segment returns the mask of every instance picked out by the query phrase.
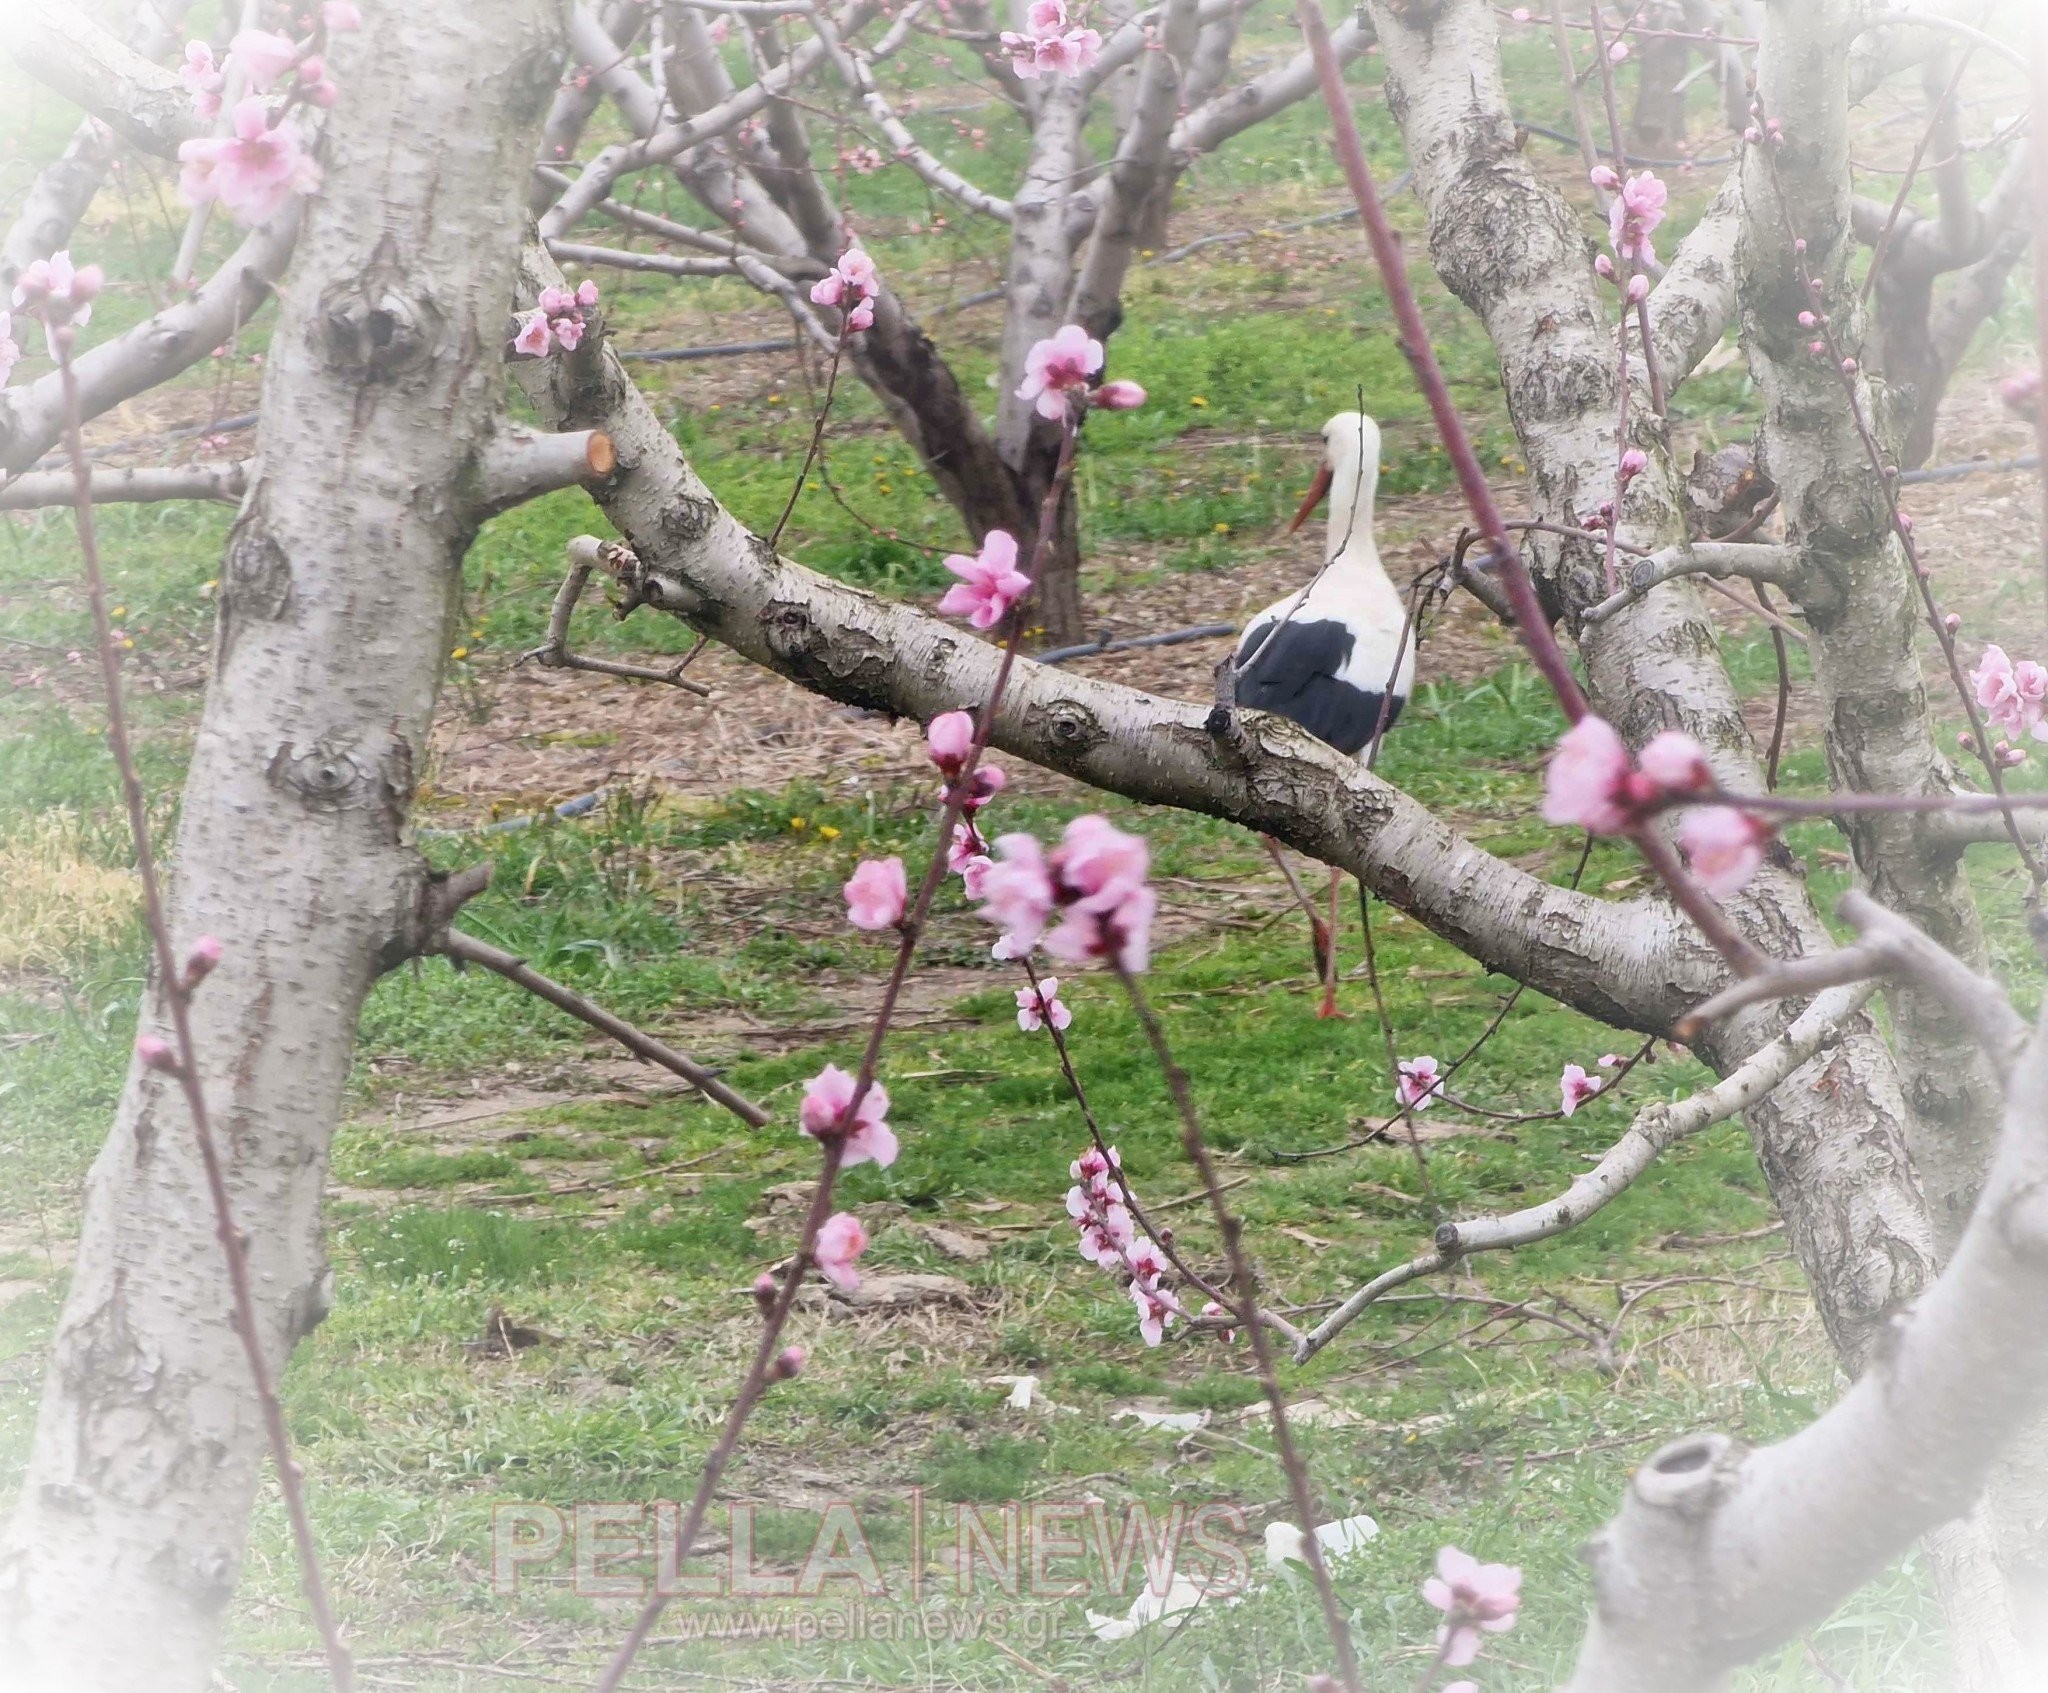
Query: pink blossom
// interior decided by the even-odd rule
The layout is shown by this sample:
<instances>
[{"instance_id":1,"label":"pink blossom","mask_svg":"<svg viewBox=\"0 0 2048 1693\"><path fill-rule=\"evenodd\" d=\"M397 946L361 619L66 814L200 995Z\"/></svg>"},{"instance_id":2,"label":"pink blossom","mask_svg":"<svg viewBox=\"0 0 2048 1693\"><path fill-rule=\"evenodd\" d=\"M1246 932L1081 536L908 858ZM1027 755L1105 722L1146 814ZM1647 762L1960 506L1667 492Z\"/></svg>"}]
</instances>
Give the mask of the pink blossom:
<instances>
[{"instance_id":1,"label":"pink blossom","mask_svg":"<svg viewBox=\"0 0 2048 1693\"><path fill-rule=\"evenodd\" d=\"M1003 529L989 530L977 556L948 555L945 567L963 580L947 590L936 606L941 614L966 616L974 629L992 629L1031 588L1031 579L1016 568L1018 550L1015 538Z\"/></svg>"},{"instance_id":2,"label":"pink blossom","mask_svg":"<svg viewBox=\"0 0 2048 1693\"><path fill-rule=\"evenodd\" d=\"M1066 827L1055 859L1062 882L1075 896L1077 909L1091 913L1113 910L1144 885L1149 869L1149 850L1143 838L1121 831L1100 815L1088 814L1073 819Z\"/></svg>"},{"instance_id":3,"label":"pink blossom","mask_svg":"<svg viewBox=\"0 0 2048 1693\"><path fill-rule=\"evenodd\" d=\"M1633 175L1621 184L1619 193L1609 208L1610 236L1617 258L1646 266L1656 263L1651 236L1664 218L1668 189L1653 173L1645 171Z\"/></svg>"},{"instance_id":4,"label":"pink blossom","mask_svg":"<svg viewBox=\"0 0 2048 1693\"><path fill-rule=\"evenodd\" d=\"M1049 1022L1055 1030L1063 1031L1071 1025L1071 1011L1057 998L1059 978L1049 976L1040 979L1035 988L1029 985L1015 990L1018 1026L1025 1032L1035 1032Z\"/></svg>"},{"instance_id":5,"label":"pink blossom","mask_svg":"<svg viewBox=\"0 0 2048 1693\"><path fill-rule=\"evenodd\" d=\"M869 1244L867 1232L853 1213L841 1212L833 1215L820 1227L814 1246L813 1259L819 1271L842 1289L852 1291L860 1286L860 1278L854 1266Z\"/></svg>"},{"instance_id":6,"label":"pink blossom","mask_svg":"<svg viewBox=\"0 0 2048 1693\"><path fill-rule=\"evenodd\" d=\"M12 336L11 312L0 311L0 384L5 384L14 366L21 358L21 349Z\"/></svg>"},{"instance_id":7,"label":"pink blossom","mask_svg":"<svg viewBox=\"0 0 2048 1693\"><path fill-rule=\"evenodd\" d=\"M598 305L601 296L599 286L594 279L586 278L579 284L575 294L575 303L580 310L586 311Z\"/></svg>"},{"instance_id":8,"label":"pink blossom","mask_svg":"<svg viewBox=\"0 0 2048 1693\"><path fill-rule=\"evenodd\" d=\"M541 312L552 318L574 310L576 303L574 294L568 289L557 286L549 286L541 289L537 297L537 305Z\"/></svg>"},{"instance_id":9,"label":"pink blossom","mask_svg":"<svg viewBox=\"0 0 2048 1693\"><path fill-rule=\"evenodd\" d=\"M1146 404L1147 392L1141 385L1126 379L1101 384L1089 394L1089 403L1097 409L1112 410L1136 409Z\"/></svg>"},{"instance_id":10,"label":"pink blossom","mask_svg":"<svg viewBox=\"0 0 2048 1693\"><path fill-rule=\"evenodd\" d=\"M361 26L361 14L354 0L325 0L322 9L322 19L328 31L338 33L357 31Z\"/></svg>"},{"instance_id":11,"label":"pink blossom","mask_svg":"<svg viewBox=\"0 0 2048 1693\"><path fill-rule=\"evenodd\" d=\"M1070 20L1064 0L1034 0L1027 10L1026 21L1027 31L1035 37L1060 33L1068 27Z\"/></svg>"},{"instance_id":12,"label":"pink blossom","mask_svg":"<svg viewBox=\"0 0 2048 1693\"><path fill-rule=\"evenodd\" d=\"M1587 714L1559 739L1547 770L1542 816L1553 825L1578 825L1596 833L1617 833L1627 827L1633 817L1626 804L1628 783L1632 770L1627 748L1612 727L1598 716Z\"/></svg>"},{"instance_id":13,"label":"pink blossom","mask_svg":"<svg viewBox=\"0 0 2048 1693\"><path fill-rule=\"evenodd\" d=\"M2012 374L2002 379L1999 385L2001 399L2006 407L2020 416L2031 418L2039 407L2041 392L2041 374L2037 371Z\"/></svg>"},{"instance_id":14,"label":"pink blossom","mask_svg":"<svg viewBox=\"0 0 2048 1693\"><path fill-rule=\"evenodd\" d=\"M965 865L972 858L986 855L987 847L978 829L970 818L955 823L948 849L948 869L956 873L962 872Z\"/></svg>"},{"instance_id":15,"label":"pink blossom","mask_svg":"<svg viewBox=\"0 0 2048 1693\"><path fill-rule=\"evenodd\" d=\"M889 1102L887 1092L878 1082L870 1085L848 1132L846 1117L854 1095L856 1078L834 1065L828 1065L805 1084L799 1119L802 1132L822 1141L845 1134L842 1170L870 1160L885 1168L895 1161L899 1148L897 1139L885 1120Z\"/></svg>"},{"instance_id":16,"label":"pink blossom","mask_svg":"<svg viewBox=\"0 0 2048 1693\"><path fill-rule=\"evenodd\" d=\"M2011 661L2000 645L1988 644L1971 678L1978 702L1993 725L2011 735L2030 730L2036 738L2048 739L2043 723L2044 709L2048 709L2048 670L2034 660Z\"/></svg>"},{"instance_id":17,"label":"pink blossom","mask_svg":"<svg viewBox=\"0 0 2048 1693\"><path fill-rule=\"evenodd\" d=\"M259 92L266 91L298 62L299 52L296 43L284 36L263 30L244 30L233 36L230 45L230 64L242 72L251 88Z\"/></svg>"},{"instance_id":18,"label":"pink blossom","mask_svg":"<svg viewBox=\"0 0 2048 1693\"><path fill-rule=\"evenodd\" d=\"M1589 179L1596 188L1611 193L1616 192L1621 186L1621 179L1613 168L1605 164L1600 164L1593 167L1589 173Z\"/></svg>"},{"instance_id":19,"label":"pink blossom","mask_svg":"<svg viewBox=\"0 0 2048 1693\"><path fill-rule=\"evenodd\" d=\"M1647 467L1648 462L1647 455L1641 449L1632 447L1622 453L1618 462L1618 473L1622 481L1627 482L1643 472Z\"/></svg>"},{"instance_id":20,"label":"pink blossom","mask_svg":"<svg viewBox=\"0 0 2048 1693\"><path fill-rule=\"evenodd\" d=\"M549 319L549 325L557 341L564 351L574 351L580 343L585 331L585 326L581 316L571 315Z\"/></svg>"},{"instance_id":21,"label":"pink blossom","mask_svg":"<svg viewBox=\"0 0 2048 1693\"><path fill-rule=\"evenodd\" d=\"M1103 39L1096 30L1084 27L1071 29L1061 34L1042 38L1036 43L1035 74L1048 72L1061 75L1078 75L1090 69L1099 59Z\"/></svg>"},{"instance_id":22,"label":"pink blossom","mask_svg":"<svg viewBox=\"0 0 2048 1693\"><path fill-rule=\"evenodd\" d=\"M1560 1079L1561 1109L1566 1118L1572 1116L1579 1106L1599 1093L1603 1085L1603 1079L1592 1076L1580 1065L1572 1063L1564 1066Z\"/></svg>"},{"instance_id":23,"label":"pink blossom","mask_svg":"<svg viewBox=\"0 0 2048 1693\"><path fill-rule=\"evenodd\" d=\"M1668 794L1688 794L1706 792L1714 786L1714 778L1703 748L1695 738L1680 731L1666 730L1654 737L1644 746L1638 760L1640 771Z\"/></svg>"},{"instance_id":24,"label":"pink blossom","mask_svg":"<svg viewBox=\"0 0 2048 1693\"><path fill-rule=\"evenodd\" d=\"M1040 415L1055 422L1067 417L1069 393L1085 395L1090 378L1103 367L1104 353L1101 343L1089 337L1081 326L1068 324L1051 336L1036 343L1027 351L1024 378L1016 392L1019 398L1033 401Z\"/></svg>"},{"instance_id":25,"label":"pink blossom","mask_svg":"<svg viewBox=\"0 0 2048 1693\"><path fill-rule=\"evenodd\" d=\"M297 129L287 121L271 126L264 101L253 96L238 102L233 114L233 136L192 139L179 144L180 190L187 203L195 206L217 199L241 224L261 224L276 214L295 193L310 192L320 184L319 168L305 152Z\"/></svg>"},{"instance_id":26,"label":"pink blossom","mask_svg":"<svg viewBox=\"0 0 2048 1693\"><path fill-rule=\"evenodd\" d=\"M196 113L204 122L217 118L222 108L225 77L217 64L210 44L202 40L191 40L185 47L183 60L177 72L180 81L192 95Z\"/></svg>"},{"instance_id":27,"label":"pink blossom","mask_svg":"<svg viewBox=\"0 0 2048 1693\"><path fill-rule=\"evenodd\" d=\"M519 326L513 340L514 350L525 357L546 357L551 347L551 328L549 318L543 310L536 309L526 313L517 314L515 321Z\"/></svg>"},{"instance_id":28,"label":"pink blossom","mask_svg":"<svg viewBox=\"0 0 2048 1693\"><path fill-rule=\"evenodd\" d=\"M872 933L894 927L902 921L907 906L907 888L905 870L901 858L893 856L882 860L863 860L843 887L850 925Z\"/></svg>"},{"instance_id":29,"label":"pink blossom","mask_svg":"<svg viewBox=\"0 0 2048 1693\"><path fill-rule=\"evenodd\" d=\"M858 174L871 174L882 168L885 162L882 154L870 145L843 149L838 156L842 165Z\"/></svg>"},{"instance_id":30,"label":"pink blossom","mask_svg":"<svg viewBox=\"0 0 2048 1693\"><path fill-rule=\"evenodd\" d=\"M1438 1062L1433 1056L1425 1054L1412 1059L1402 1059L1397 1062L1397 1100L1404 1107L1410 1107L1418 1111L1425 1110L1442 1095L1443 1080Z\"/></svg>"},{"instance_id":31,"label":"pink blossom","mask_svg":"<svg viewBox=\"0 0 2048 1693\"><path fill-rule=\"evenodd\" d=\"M1459 1668L1472 1663L1478 1654L1480 1630L1497 1633L1512 1629L1519 1606L1521 1573L1519 1567L1481 1563L1456 1547L1441 1548L1436 1563L1437 1575L1425 1581L1421 1590L1427 1603L1445 1613L1446 1620L1437 1637L1446 1665Z\"/></svg>"},{"instance_id":32,"label":"pink blossom","mask_svg":"<svg viewBox=\"0 0 2048 1693\"><path fill-rule=\"evenodd\" d=\"M958 772L971 748L975 730L974 714L962 709L942 714L932 719L926 730L928 753L932 761L942 773L950 777Z\"/></svg>"},{"instance_id":33,"label":"pink blossom","mask_svg":"<svg viewBox=\"0 0 2048 1693\"><path fill-rule=\"evenodd\" d=\"M1149 967L1150 926L1156 914L1157 896L1148 886L1131 893L1112 910L1101 913L1071 913L1045 941L1048 952L1075 964L1110 958L1125 972L1140 973Z\"/></svg>"},{"instance_id":34,"label":"pink blossom","mask_svg":"<svg viewBox=\"0 0 2048 1693\"><path fill-rule=\"evenodd\" d=\"M15 307L24 307L53 325L67 322L81 326L90 320L91 304L103 287L104 273L97 264L75 267L67 249L31 263L21 272L11 298Z\"/></svg>"},{"instance_id":35,"label":"pink blossom","mask_svg":"<svg viewBox=\"0 0 2048 1693\"><path fill-rule=\"evenodd\" d=\"M1130 1296L1139 1313L1139 1331L1147 1346L1156 1347L1162 1343L1165 1329L1173 1321L1174 1311L1170 1302L1153 1289L1133 1280L1130 1289Z\"/></svg>"},{"instance_id":36,"label":"pink blossom","mask_svg":"<svg viewBox=\"0 0 2048 1693\"><path fill-rule=\"evenodd\" d=\"M1202 1306L1199 1315L1205 1319L1227 1318L1233 1315L1226 1307L1214 1300L1206 1300ZM1237 1337L1237 1330L1233 1327L1226 1327L1221 1332L1221 1337L1226 1344L1234 1343Z\"/></svg>"},{"instance_id":37,"label":"pink blossom","mask_svg":"<svg viewBox=\"0 0 2048 1693\"><path fill-rule=\"evenodd\" d=\"M1000 837L995 843L998 859L981 875L984 904L979 915L1003 928L997 944L999 957L1022 958L1036 945L1055 906L1055 889L1040 842L1029 834L1015 833Z\"/></svg>"},{"instance_id":38,"label":"pink blossom","mask_svg":"<svg viewBox=\"0 0 2048 1693\"><path fill-rule=\"evenodd\" d=\"M1772 838L1769 825L1732 806L1703 806L1688 810L1677 835L1694 873L1708 892L1718 897L1730 896L1746 886L1762 863L1765 844Z\"/></svg>"},{"instance_id":39,"label":"pink blossom","mask_svg":"<svg viewBox=\"0 0 2048 1693\"><path fill-rule=\"evenodd\" d=\"M873 300L879 289L878 274L872 260L856 242L845 250L825 277L812 286L809 297L814 303L841 307L845 312L845 329L851 333L871 327L874 317Z\"/></svg>"},{"instance_id":40,"label":"pink blossom","mask_svg":"<svg viewBox=\"0 0 2048 1693\"><path fill-rule=\"evenodd\" d=\"M1630 55L1630 46L1625 42L1618 41L1609 45L1607 52L1607 57L1612 64L1619 64L1625 61Z\"/></svg>"},{"instance_id":41,"label":"pink blossom","mask_svg":"<svg viewBox=\"0 0 2048 1693\"><path fill-rule=\"evenodd\" d=\"M1621 1062L1620 1055L1610 1052L1600 1056L1597 1063L1600 1068L1613 1068Z\"/></svg>"}]
</instances>

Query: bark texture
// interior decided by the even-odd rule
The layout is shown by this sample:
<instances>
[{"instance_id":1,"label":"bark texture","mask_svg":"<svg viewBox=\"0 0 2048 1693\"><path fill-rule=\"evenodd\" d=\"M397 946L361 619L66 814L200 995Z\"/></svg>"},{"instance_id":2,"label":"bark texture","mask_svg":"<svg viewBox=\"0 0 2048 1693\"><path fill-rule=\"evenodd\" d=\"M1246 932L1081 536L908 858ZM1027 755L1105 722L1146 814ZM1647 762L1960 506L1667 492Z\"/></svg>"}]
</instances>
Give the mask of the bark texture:
<instances>
[{"instance_id":1,"label":"bark texture","mask_svg":"<svg viewBox=\"0 0 2048 1693\"><path fill-rule=\"evenodd\" d=\"M463 491L499 401L525 180L550 92L560 21L546 0L454 0L440 7L365 6L365 31L336 43L343 99L331 114L323 195L312 205L266 373L258 465L226 551L215 667L183 802L170 921L181 949L205 932L224 940L224 958L193 1006L203 1074L258 1292L260 1337L276 1369L323 1314L330 1294L319 1225L324 1171L361 1003L375 975L409 950L425 876L402 830L447 644L460 560L478 517ZM90 1182L76 1271L48 1368L41 1415L19 1506L0 1545L0 1660L26 1693L182 1693L203 1687L242 1555L264 1447L191 1130L175 1083L135 1066ZM162 1027L153 997L142 1027Z\"/></svg>"}]
</instances>

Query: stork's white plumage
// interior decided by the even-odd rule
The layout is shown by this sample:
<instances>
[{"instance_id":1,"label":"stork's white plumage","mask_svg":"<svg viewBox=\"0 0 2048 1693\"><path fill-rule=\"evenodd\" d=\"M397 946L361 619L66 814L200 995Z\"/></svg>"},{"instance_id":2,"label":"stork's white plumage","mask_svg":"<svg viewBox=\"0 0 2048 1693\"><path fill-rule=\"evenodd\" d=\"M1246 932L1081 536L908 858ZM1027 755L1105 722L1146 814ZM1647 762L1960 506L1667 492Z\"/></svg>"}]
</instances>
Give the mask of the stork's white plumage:
<instances>
[{"instance_id":1,"label":"stork's white plumage","mask_svg":"<svg viewBox=\"0 0 2048 1693\"><path fill-rule=\"evenodd\" d=\"M1298 529L1326 495L1331 496L1323 569L1307 587L1285 597L1250 620L1237 648L1237 704L1286 716L1340 751L1356 756L1379 734L1383 713L1390 729L1412 690L1415 642L1406 636L1406 607L1378 555L1373 529L1381 436L1374 420L1357 411L1335 415L1323 426L1324 458L1289 531ZM1336 1016L1334 932L1340 871L1331 869L1328 923L1318 916L1275 842L1268 837L1267 848L1310 914L1317 968L1325 986L1320 1015Z\"/></svg>"},{"instance_id":2,"label":"stork's white plumage","mask_svg":"<svg viewBox=\"0 0 2048 1693\"><path fill-rule=\"evenodd\" d=\"M1322 430L1325 458L1292 527L1298 528L1326 493L1331 496L1323 571L1308 587L1287 596L1251 619L1237 647L1237 703L1285 715L1342 752L1357 754L1372 741L1390 685L1393 696L1389 727L1411 691L1414 663L1413 640L1403 643L1406 605L1378 557L1373 524L1380 446L1378 425L1361 412L1333 416Z\"/></svg>"}]
</instances>

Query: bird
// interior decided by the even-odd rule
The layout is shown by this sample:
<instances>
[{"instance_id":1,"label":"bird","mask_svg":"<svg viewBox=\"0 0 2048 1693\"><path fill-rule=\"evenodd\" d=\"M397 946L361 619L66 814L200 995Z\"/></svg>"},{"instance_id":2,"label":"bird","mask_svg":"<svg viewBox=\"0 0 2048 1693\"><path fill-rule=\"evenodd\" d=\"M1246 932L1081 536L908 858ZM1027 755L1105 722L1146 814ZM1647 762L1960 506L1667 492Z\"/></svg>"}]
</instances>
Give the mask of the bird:
<instances>
[{"instance_id":1,"label":"bird","mask_svg":"<svg viewBox=\"0 0 2048 1693\"><path fill-rule=\"evenodd\" d=\"M1235 699L1239 706L1283 715L1339 751L1356 757L1397 721L1413 687L1414 653L1406 605L1380 559L1373 530L1382 437L1375 420L1361 411L1333 415L1320 431L1324 451L1313 481L1286 531L1294 535L1328 496L1331 500L1321 571L1307 584L1251 618L1235 649ZM1267 849L1310 915L1318 972L1325 988L1319 1016L1337 1015L1333 937L1341 870L1330 869L1329 924L1319 917L1274 839L1266 836Z\"/></svg>"}]
</instances>

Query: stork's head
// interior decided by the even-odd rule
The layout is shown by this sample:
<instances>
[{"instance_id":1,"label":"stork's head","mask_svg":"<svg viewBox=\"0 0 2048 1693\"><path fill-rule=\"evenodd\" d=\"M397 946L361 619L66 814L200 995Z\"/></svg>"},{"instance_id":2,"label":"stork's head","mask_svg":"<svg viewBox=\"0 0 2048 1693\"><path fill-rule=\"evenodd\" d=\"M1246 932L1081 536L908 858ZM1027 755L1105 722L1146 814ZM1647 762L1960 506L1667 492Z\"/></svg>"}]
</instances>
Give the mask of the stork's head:
<instances>
[{"instance_id":1,"label":"stork's head","mask_svg":"<svg viewBox=\"0 0 2048 1693\"><path fill-rule=\"evenodd\" d=\"M1380 431L1375 421L1363 412L1351 411L1332 416L1320 430L1324 446L1323 455L1310 487L1286 532L1296 532L1336 487L1338 510L1356 512L1362 504L1370 501L1376 486L1380 453Z\"/></svg>"}]
</instances>

